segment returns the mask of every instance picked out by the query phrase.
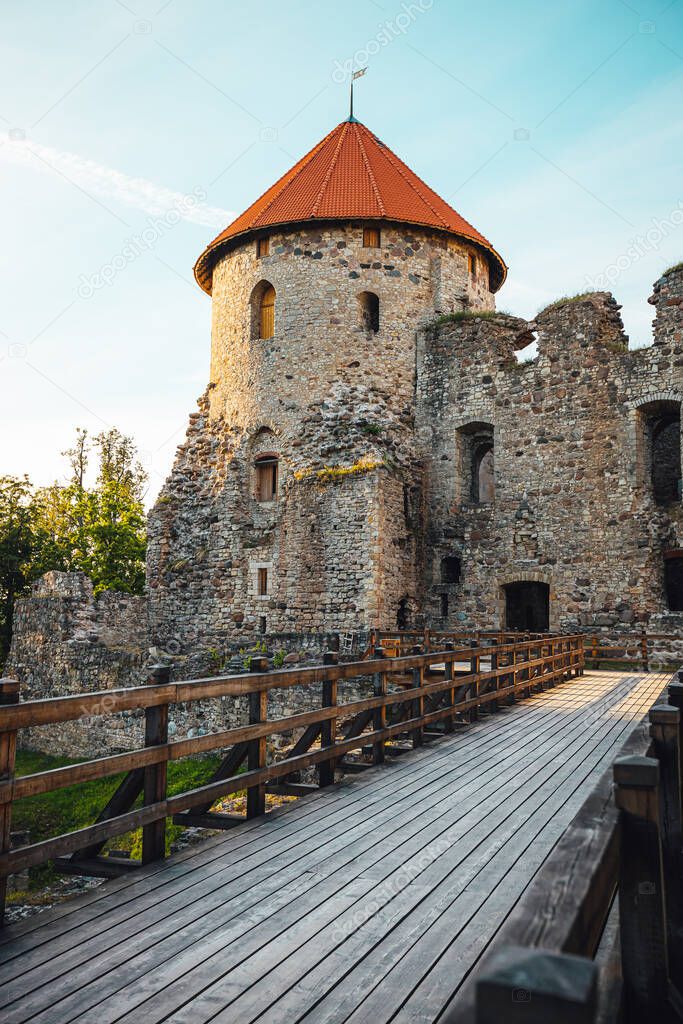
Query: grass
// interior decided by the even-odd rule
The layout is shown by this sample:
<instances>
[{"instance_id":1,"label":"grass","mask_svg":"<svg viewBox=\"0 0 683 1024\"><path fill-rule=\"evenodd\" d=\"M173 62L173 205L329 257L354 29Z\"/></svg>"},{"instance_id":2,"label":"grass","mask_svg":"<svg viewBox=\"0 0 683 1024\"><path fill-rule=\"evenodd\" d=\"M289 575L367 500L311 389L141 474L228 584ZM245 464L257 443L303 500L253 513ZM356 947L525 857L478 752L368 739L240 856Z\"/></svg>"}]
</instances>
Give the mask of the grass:
<instances>
[{"instance_id":1,"label":"grass","mask_svg":"<svg viewBox=\"0 0 683 1024\"><path fill-rule=\"evenodd\" d=\"M319 470L309 469L294 471L294 478L299 481L304 479L313 478L321 483L325 483L345 477L367 473L379 468L385 464L381 460L362 458L350 466L326 466Z\"/></svg>"},{"instance_id":2,"label":"grass","mask_svg":"<svg viewBox=\"0 0 683 1024\"><path fill-rule=\"evenodd\" d=\"M579 293L569 296L562 296L543 308L543 309L538 312L544 312L568 304L580 302L595 293L588 291L587 292Z\"/></svg>"},{"instance_id":3,"label":"grass","mask_svg":"<svg viewBox=\"0 0 683 1024\"><path fill-rule=\"evenodd\" d=\"M487 311L465 310L441 315L427 326L432 329L439 327L448 323L457 322L474 319L492 319L501 315L508 315L500 311Z\"/></svg>"},{"instance_id":4,"label":"grass","mask_svg":"<svg viewBox=\"0 0 683 1024\"><path fill-rule=\"evenodd\" d=\"M33 843L92 824L124 776L114 776L56 790L52 792L18 800L12 805L12 831L28 830ZM220 762L218 754L168 763L168 790L169 796L202 785ZM17 753L16 775L32 774L77 763L74 759L62 758L40 753L22 751ZM139 857L141 848L141 829L109 840L106 848L128 851L133 859ZM29 876L29 890L35 890L51 883L58 875L51 862L31 869ZM167 849L183 830L181 826L172 825L170 817L167 821ZM18 893L13 896L16 903L23 894Z\"/></svg>"},{"instance_id":5,"label":"grass","mask_svg":"<svg viewBox=\"0 0 683 1024\"><path fill-rule=\"evenodd\" d=\"M673 265L668 268L663 272L661 276L666 276L674 272L678 271L683 270L683 261Z\"/></svg>"}]
</instances>

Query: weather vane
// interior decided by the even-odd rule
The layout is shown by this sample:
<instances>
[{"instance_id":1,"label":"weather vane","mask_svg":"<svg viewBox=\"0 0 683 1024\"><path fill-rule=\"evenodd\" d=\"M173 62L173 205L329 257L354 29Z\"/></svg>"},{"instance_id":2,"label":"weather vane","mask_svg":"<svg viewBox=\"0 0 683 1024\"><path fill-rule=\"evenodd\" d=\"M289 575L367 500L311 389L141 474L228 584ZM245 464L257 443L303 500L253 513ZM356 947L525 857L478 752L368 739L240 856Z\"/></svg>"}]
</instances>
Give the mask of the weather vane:
<instances>
[{"instance_id":1,"label":"weather vane","mask_svg":"<svg viewBox=\"0 0 683 1024\"><path fill-rule=\"evenodd\" d=\"M363 76L367 72L367 67L354 71L352 74L350 86L350 111L349 120L354 122L353 104L354 82L357 79Z\"/></svg>"}]
</instances>

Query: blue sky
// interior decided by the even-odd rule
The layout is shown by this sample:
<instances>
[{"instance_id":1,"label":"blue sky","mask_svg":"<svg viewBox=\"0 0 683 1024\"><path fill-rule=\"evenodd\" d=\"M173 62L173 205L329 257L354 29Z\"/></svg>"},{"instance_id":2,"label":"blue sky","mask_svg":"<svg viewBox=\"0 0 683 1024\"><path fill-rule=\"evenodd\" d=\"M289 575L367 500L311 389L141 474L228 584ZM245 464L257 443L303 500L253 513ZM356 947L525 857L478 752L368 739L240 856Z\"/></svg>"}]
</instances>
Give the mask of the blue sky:
<instances>
[{"instance_id":1,"label":"blue sky","mask_svg":"<svg viewBox=\"0 0 683 1024\"><path fill-rule=\"evenodd\" d=\"M683 259L683 0L578 0L463 3L446 0L348 0L344 3L264 0L257 4L203 0L36 0L22 5L2 0L0 44L0 374L2 378L0 473L28 473L36 483L48 483L65 471L59 452L70 444L76 425L96 431L113 424L135 437L150 475L150 500L159 489L208 375L210 301L193 282L191 267L204 244L347 114L346 69L367 62L369 72L357 85L355 114L495 244L511 268L498 307L528 317L559 295L610 286L620 303L632 345L651 341L650 287L664 268Z\"/></svg>"}]
</instances>

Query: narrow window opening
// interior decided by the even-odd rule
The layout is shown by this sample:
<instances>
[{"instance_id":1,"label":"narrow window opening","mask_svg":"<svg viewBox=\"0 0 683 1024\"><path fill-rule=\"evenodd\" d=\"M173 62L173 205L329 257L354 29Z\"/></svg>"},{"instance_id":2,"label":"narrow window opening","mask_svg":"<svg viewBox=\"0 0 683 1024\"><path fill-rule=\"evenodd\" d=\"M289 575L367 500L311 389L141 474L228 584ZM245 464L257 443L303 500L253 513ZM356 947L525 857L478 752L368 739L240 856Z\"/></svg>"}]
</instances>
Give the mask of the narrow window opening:
<instances>
[{"instance_id":1,"label":"narrow window opening","mask_svg":"<svg viewBox=\"0 0 683 1024\"><path fill-rule=\"evenodd\" d=\"M265 340L272 338L274 334L275 293L275 290L272 286L268 286L262 295L260 306L260 323L259 338Z\"/></svg>"},{"instance_id":2,"label":"narrow window opening","mask_svg":"<svg viewBox=\"0 0 683 1024\"><path fill-rule=\"evenodd\" d=\"M458 584L461 576L461 559L456 556L445 556L441 561L440 568L441 582L447 584Z\"/></svg>"},{"instance_id":3,"label":"narrow window opening","mask_svg":"<svg viewBox=\"0 0 683 1024\"><path fill-rule=\"evenodd\" d=\"M267 631L267 627L266 616L259 616L259 632L264 635Z\"/></svg>"},{"instance_id":4,"label":"narrow window opening","mask_svg":"<svg viewBox=\"0 0 683 1024\"><path fill-rule=\"evenodd\" d=\"M258 596L268 596L268 568L258 568L257 573L257 592Z\"/></svg>"},{"instance_id":5,"label":"narrow window opening","mask_svg":"<svg viewBox=\"0 0 683 1024\"><path fill-rule=\"evenodd\" d=\"M407 629L409 624L409 615L408 598L404 598L400 599L398 606L396 620L396 625L398 630L403 631Z\"/></svg>"},{"instance_id":6,"label":"narrow window opening","mask_svg":"<svg viewBox=\"0 0 683 1024\"><path fill-rule=\"evenodd\" d=\"M476 256L472 253L468 253L468 268L470 276L475 277L477 273L477 261Z\"/></svg>"},{"instance_id":7,"label":"narrow window opening","mask_svg":"<svg viewBox=\"0 0 683 1024\"><path fill-rule=\"evenodd\" d=\"M269 237L263 237L258 239L256 244L257 248L257 257L261 258L269 255Z\"/></svg>"},{"instance_id":8,"label":"narrow window opening","mask_svg":"<svg viewBox=\"0 0 683 1024\"><path fill-rule=\"evenodd\" d=\"M379 248L381 239L379 228L371 227L367 227L363 229L363 247Z\"/></svg>"},{"instance_id":9,"label":"narrow window opening","mask_svg":"<svg viewBox=\"0 0 683 1024\"><path fill-rule=\"evenodd\" d=\"M683 554L676 554L665 556L664 567L666 598L669 611L683 611Z\"/></svg>"},{"instance_id":10,"label":"narrow window opening","mask_svg":"<svg viewBox=\"0 0 683 1024\"><path fill-rule=\"evenodd\" d=\"M273 456L264 456L255 460L254 466L255 470L255 497L258 502L271 502L277 500L278 490L279 460Z\"/></svg>"},{"instance_id":11,"label":"narrow window opening","mask_svg":"<svg viewBox=\"0 0 683 1024\"><path fill-rule=\"evenodd\" d=\"M442 618L447 618L449 609L449 599L448 594L442 593L440 596L440 613Z\"/></svg>"},{"instance_id":12,"label":"narrow window opening","mask_svg":"<svg viewBox=\"0 0 683 1024\"><path fill-rule=\"evenodd\" d=\"M481 446L475 451L472 478L472 500L478 504L492 503L494 495L494 466L493 443L488 443Z\"/></svg>"},{"instance_id":13,"label":"narrow window opening","mask_svg":"<svg viewBox=\"0 0 683 1024\"><path fill-rule=\"evenodd\" d=\"M484 422L471 422L460 427L456 436L457 500L464 504L471 503L478 505L494 503L495 497L494 428L492 424Z\"/></svg>"},{"instance_id":14,"label":"narrow window opening","mask_svg":"<svg viewBox=\"0 0 683 1024\"><path fill-rule=\"evenodd\" d=\"M368 332L377 333L380 325L380 309L379 298L375 293L369 292L363 292L358 296L358 300L360 308L361 324L362 328Z\"/></svg>"}]
</instances>

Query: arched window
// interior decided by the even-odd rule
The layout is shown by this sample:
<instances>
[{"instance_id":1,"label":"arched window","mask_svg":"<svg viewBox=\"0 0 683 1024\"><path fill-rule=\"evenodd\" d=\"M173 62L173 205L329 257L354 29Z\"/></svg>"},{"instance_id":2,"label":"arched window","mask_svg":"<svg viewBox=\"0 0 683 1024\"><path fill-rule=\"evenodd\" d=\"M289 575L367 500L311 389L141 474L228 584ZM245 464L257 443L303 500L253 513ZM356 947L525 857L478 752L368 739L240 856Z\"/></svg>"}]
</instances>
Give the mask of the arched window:
<instances>
[{"instance_id":1,"label":"arched window","mask_svg":"<svg viewBox=\"0 0 683 1024\"><path fill-rule=\"evenodd\" d=\"M641 467L641 483L650 488L654 501L660 505L668 505L681 499L681 406L678 401L659 399L639 406L640 438L639 463Z\"/></svg>"},{"instance_id":2,"label":"arched window","mask_svg":"<svg viewBox=\"0 0 683 1024\"><path fill-rule=\"evenodd\" d=\"M254 495L257 501L262 502L277 501L279 477L279 461L276 455L263 455L256 458L254 462L255 480L255 486Z\"/></svg>"},{"instance_id":3,"label":"arched window","mask_svg":"<svg viewBox=\"0 0 683 1024\"><path fill-rule=\"evenodd\" d=\"M456 436L456 463L457 467L456 488L456 500L464 504L491 504L495 499L494 452L494 426L490 423L475 421L459 426Z\"/></svg>"},{"instance_id":4,"label":"arched window","mask_svg":"<svg viewBox=\"0 0 683 1024\"><path fill-rule=\"evenodd\" d=\"M252 290L251 301L251 335L253 339L261 339L266 340L274 337L275 315L275 303L276 293L274 288L268 281L262 281Z\"/></svg>"},{"instance_id":5,"label":"arched window","mask_svg":"<svg viewBox=\"0 0 683 1024\"><path fill-rule=\"evenodd\" d=\"M472 478L472 500L476 503L481 504L492 503L494 496L494 463L493 442L479 446L475 451Z\"/></svg>"},{"instance_id":6,"label":"arched window","mask_svg":"<svg viewBox=\"0 0 683 1024\"><path fill-rule=\"evenodd\" d=\"M264 292L261 299L260 310L260 330L259 337L262 339L268 339L273 337L274 333L275 293L275 289L270 285Z\"/></svg>"},{"instance_id":7,"label":"arched window","mask_svg":"<svg viewBox=\"0 0 683 1024\"><path fill-rule=\"evenodd\" d=\"M365 291L358 296L361 318L361 325L366 331L376 333L378 332L380 323L380 316L379 297L373 292Z\"/></svg>"}]
</instances>

